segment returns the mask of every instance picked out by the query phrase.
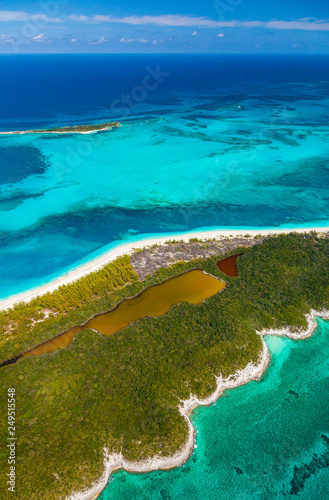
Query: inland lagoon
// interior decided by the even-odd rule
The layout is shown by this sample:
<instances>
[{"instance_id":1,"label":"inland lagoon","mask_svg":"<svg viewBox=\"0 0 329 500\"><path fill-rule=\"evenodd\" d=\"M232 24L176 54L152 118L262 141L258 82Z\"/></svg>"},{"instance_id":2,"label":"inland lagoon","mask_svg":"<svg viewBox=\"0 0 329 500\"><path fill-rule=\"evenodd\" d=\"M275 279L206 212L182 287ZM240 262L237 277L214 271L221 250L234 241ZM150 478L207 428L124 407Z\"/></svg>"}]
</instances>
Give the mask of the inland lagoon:
<instances>
[{"instance_id":1,"label":"inland lagoon","mask_svg":"<svg viewBox=\"0 0 329 500\"><path fill-rule=\"evenodd\" d=\"M222 260L217 263L217 265L220 271L221 271L225 274L231 277L235 277L238 276L238 272L236 263L239 256L240 258L241 254L236 254L238 255L233 255Z\"/></svg>"},{"instance_id":2,"label":"inland lagoon","mask_svg":"<svg viewBox=\"0 0 329 500\"><path fill-rule=\"evenodd\" d=\"M50 353L66 347L71 343L76 335L83 330L88 328L93 329L104 335L112 335L133 322L149 316L157 317L169 311L173 305L183 302L188 302L197 305L226 287L225 283L217 278L205 273L201 270L193 270L170 279L158 285L153 286L146 289L136 297L124 300L113 310L104 314L98 315L84 325L75 327L51 340L22 355L22 357L32 356Z\"/></svg>"}]
</instances>

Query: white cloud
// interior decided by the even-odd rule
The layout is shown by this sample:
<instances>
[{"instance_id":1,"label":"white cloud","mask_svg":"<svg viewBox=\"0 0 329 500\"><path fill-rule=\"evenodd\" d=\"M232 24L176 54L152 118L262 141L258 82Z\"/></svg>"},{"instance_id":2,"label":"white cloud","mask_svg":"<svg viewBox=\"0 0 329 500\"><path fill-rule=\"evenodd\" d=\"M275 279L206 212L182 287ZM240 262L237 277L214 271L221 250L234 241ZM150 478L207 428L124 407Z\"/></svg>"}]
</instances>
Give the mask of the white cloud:
<instances>
[{"instance_id":1,"label":"white cloud","mask_svg":"<svg viewBox=\"0 0 329 500\"><path fill-rule=\"evenodd\" d=\"M160 25L174 27L184 27L193 26L191 27L220 28L224 27L233 28L258 28L284 30L326 31L329 31L329 20L319 20L312 18L307 18L291 21L274 20L265 22L256 20L254 21L242 21L238 20L228 21L218 21L203 17L195 17L187 15L173 15L151 16L136 16L116 17L109 15L96 15L92 17L80 16L70 16L72 20L87 22L108 23L119 23L133 25Z\"/></svg>"},{"instance_id":2,"label":"white cloud","mask_svg":"<svg viewBox=\"0 0 329 500\"><path fill-rule=\"evenodd\" d=\"M196 32L195 30L192 34L192 36L197 36L198 34L197 30Z\"/></svg>"},{"instance_id":3,"label":"white cloud","mask_svg":"<svg viewBox=\"0 0 329 500\"><path fill-rule=\"evenodd\" d=\"M45 34L40 34L32 38L33 41L37 41L39 42L44 40L47 38L43 35Z\"/></svg>"},{"instance_id":4,"label":"white cloud","mask_svg":"<svg viewBox=\"0 0 329 500\"><path fill-rule=\"evenodd\" d=\"M129 16L118 18L114 17L110 15L96 15L89 19L93 21L99 22L120 23L134 25L154 25L177 26L200 26L213 27L217 25L217 21L214 21L207 18L196 17L180 15L173 15L151 16Z\"/></svg>"},{"instance_id":5,"label":"white cloud","mask_svg":"<svg viewBox=\"0 0 329 500\"><path fill-rule=\"evenodd\" d=\"M150 15L142 16L133 16L117 17L109 15L96 15L92 17L78 14L74 14L66 17L59 18L49 17L44 13L40 13L32 14L21 11L8 11L0 10L0 22L24 22L29 21L33 22L58 23L67 21L87 23L117 23L140 26L147 25L154 25L172 27L180 27L227 28L256 28L282 30L324 31L329 31L329 19L315 19L310 17L294 20L286 21L280 20L260 21L256 20L252 21L243 21L239 20L227 21L221 21L215 20L205 17L195 17L188 15L164 15L154 16Z\"/></svg>"},{"instance_id":6,"label":"white cloud","mask_svg":"<svg viewBox=\"0 0 329 500\"><path fill-rule=\"evenodd\" d=\"M266 23L266 27L274 29L285 30L295 30L318 31L329 31L329 22L321 20L311 21L298 20L296 21L270 21Z\"/></svg>"},{"instance_id":7,"label":"white cloud","mask_svg":"<svg viewBox=\"0 0 329 500\"><path fill-rule=\"evenodd\" d=\"M316 21L317 19L313 17L307 17L299 19L299 21Z\"/></svg>"},{"instance_id":8,"label":"white cloud","mask_svg":"<svg viewBox=\"0 0 329 500\"><path fill-rule=\"evenodd\" d=\"M37 22L51 22L55 23L62 22L61 18L56 18L50 17L42 13L30 14L25 12L17 11L0 11L0 22L24 22L28 21Z\"/></svg>"},{"instance_id":9,"label":"white cloud","mask_svg":"<svg viewBox=\"0 0 329 500\"><path fill-rule=\"evenodd\" d=\"M12 44L16 42L15 38L14 38L9 34L10 35L2 34L0 37L0 42L3 43L12 43Z\"/></svg>"},{"instance_id":10,"label":"white cloud","mask_svg":"<svg viewBox=\"0 0 329 500\"><path fill-rule=\"evenodd\" d=\"M109 41L104 38L105 37L103 37L99 38L99 39L95 41L96 40L89 40L88 43L92 45L102 44L103 43L107 41Z\"/></svg>"},{"instance_id":11,"label":"white cloud","mask_svg":"<svg viewBox=\"0 0 329 500\"><path fill-rule=\"evenodd\" d=\"M24 12L14 11L0 11L0 20L1 22L14 21L24 21L28 19L28 14Z\"/></svg>"},{"instance_id":12,"label":"white cloud","mask_svg":"<svg viewBox=\"0 0 329 500\"><path fill-rule=\"evenodd\" d=\"M218 35L217 33L217 37L224 37L224 34L223 33L219 33Z\"/></svg>"},{"instance_id":13,"label":"white cloud","mask_svg":"<svg viewBox=\"0 0 329 500\"><path fill-rule=\"evenodd\" d=\"M288 21L276 20L264 22L260 21L237 21L223 22L224 23L219 22L218 26L226 27L239 28L239 27L246 28L258 28L284 30L291 30L314 31L329 31L329 20L322 20L308 21L302 20Z\"/></svg>"},{"instance_id":14,"label":"white cloud","mask_svg":"<svg viewBox=\"0 0 329 500\"><path fill-rule=\"evenodd\" d=\"M138 42L143 43L147 43L150 41L146 39L137 39Z\"/></svg>"},{"instance_id":15,"label":"white cloud","mask_svg":"<svg viewBox=\"0 0 329 500\"><path fill-rule=\"evenodd\" d=\"M87 16L79 15L73 14L75 15L70 15L69 18L71 20L79 22L87 22L90 18Z\"/></svg>"}]
</instances>

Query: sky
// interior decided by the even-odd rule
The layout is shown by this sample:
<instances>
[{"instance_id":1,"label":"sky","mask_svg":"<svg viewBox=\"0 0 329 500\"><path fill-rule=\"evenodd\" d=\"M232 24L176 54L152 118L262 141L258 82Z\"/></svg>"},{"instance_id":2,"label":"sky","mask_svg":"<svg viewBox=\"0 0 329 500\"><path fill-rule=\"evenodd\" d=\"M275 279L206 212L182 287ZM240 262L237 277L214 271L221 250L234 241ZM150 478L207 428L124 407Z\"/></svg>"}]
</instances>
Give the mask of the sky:
<instances>
[{"instance_id":1,"label":"sky","mask_svg":"<svg viewBox=\"0 0 329 500\"><path fill-rule=\"evenodd\" d=\"M329 53L329 0L156 0L120 0L9 0L4 2L0 0L0 54L43 53L310 53Z\"/></svg>"}]
</instances>

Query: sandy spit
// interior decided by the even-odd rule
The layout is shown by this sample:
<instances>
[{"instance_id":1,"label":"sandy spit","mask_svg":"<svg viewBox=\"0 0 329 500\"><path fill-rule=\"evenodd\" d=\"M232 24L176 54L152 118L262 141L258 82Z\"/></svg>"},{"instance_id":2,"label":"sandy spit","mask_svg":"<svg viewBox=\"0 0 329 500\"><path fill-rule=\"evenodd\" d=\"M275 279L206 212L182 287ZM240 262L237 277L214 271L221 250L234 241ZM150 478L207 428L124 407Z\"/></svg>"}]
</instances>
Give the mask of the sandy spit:
<instances>
[{"instance_id":1,"label":"sandy spit","mask_svg":"<svg viewBox=\"0 0 329 500\"><path fill-rule=\"evenodd\" d=\"M112 129L113 127L114 126L109 126L100 129L87 131L70 130L72 131L66 130L53 131L49 130L37 130L15 131L6 131L4 132L0 131L0 135L13 135L36 134L57 134L55 135L62 134L83 134L81 135L91 134Z\"/></svg>"},{"instance_id":2,"label":"sandy spit","mask_svg":"<svg viewBox=\"0 0 329 500\"><path fill-rule=\"evenodd\" d=\"M21 302L28 302L34 298L42 295L48 292L52 292L61 286L71 283L92 272L97 271L113 260L120 256L133 253L134 250L143 248L157 244L163 244L170 239L181 240L188 242L190 238L209 239L218 239L241 236L243 236L247 233L253 237L257 235L267 236L277 234L287 234L292 232L305 233L312 231L316 231L320 234L324 234L329 231L329 227L324 228L305 228L295 229L259 230L227 230L191 232L179 234L170 234L160 237L144 239L119 245L100 256L72 270L58 278L45 284L40 286L9 297L0 301L0 310L8 309Z\"/></svg>"}]
</instances>

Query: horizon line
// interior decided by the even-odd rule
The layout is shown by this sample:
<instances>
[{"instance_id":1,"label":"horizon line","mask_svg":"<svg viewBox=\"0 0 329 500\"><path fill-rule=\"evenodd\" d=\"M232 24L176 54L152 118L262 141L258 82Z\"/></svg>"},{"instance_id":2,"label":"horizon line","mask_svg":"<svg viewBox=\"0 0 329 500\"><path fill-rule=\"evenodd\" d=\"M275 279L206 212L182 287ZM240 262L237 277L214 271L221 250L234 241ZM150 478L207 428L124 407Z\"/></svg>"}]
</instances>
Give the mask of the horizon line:
<instances>
[{"instance_id":1,"label":"horizon line","mask_svg":"<svg viewBox=\"0 0 329 500\"><path fill-rule=\"evenodd\" d=\"M105 55L152 55L156 56L167 55L200 55L198 56L207 55L256 55L293 55L297 56L310 55L320 55L327 56L329 55L329 51L327 52L34 52L14 53L10 53L0 52L0 56L22 56L31 55L35 56L46 55L96 55L100 56Z\"/></svg>"}]
</instances>

